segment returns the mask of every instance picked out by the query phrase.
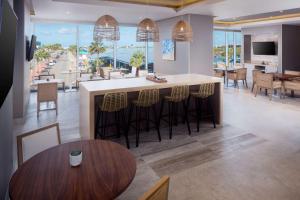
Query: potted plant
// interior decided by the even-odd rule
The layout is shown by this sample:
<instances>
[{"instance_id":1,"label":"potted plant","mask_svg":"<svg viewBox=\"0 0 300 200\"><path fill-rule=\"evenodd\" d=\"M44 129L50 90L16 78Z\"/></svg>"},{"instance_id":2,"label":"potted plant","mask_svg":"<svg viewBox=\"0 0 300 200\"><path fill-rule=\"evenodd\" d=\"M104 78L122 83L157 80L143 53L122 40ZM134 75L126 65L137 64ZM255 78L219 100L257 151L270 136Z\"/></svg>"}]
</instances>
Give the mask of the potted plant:
<instances>
[{"instance_id":1,"label":"potted plant","mask_svg":"<svg viewBox=\"0 0 300 200\"><path fill-rule=\"evenodd\" d=\"M133 53L131 58L130 59L130 64L131 66L136 68L136 75L138 78L139 74L139 69L143 63L144 61L144 57L145 59L143 52L139 51L137 51Z\"/></svg>"}]
</instances>

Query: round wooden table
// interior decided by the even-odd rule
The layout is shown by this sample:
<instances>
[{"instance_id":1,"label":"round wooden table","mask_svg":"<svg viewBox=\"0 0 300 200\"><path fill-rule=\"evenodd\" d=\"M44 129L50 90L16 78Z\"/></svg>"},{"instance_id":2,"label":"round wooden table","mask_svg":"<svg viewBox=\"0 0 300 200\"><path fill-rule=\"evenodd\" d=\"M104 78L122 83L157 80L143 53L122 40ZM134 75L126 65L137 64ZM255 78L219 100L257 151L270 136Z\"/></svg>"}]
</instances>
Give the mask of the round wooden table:
<instances>
[{"instance_id":1,"label":"round wooden table","mask_svg":"<svg viewBox=\"0 0 300 200\"><path fill-rule=\"evenodd\" d=\"M134 156L124 147L116 143L100 140L89 140L87 141L75 142L63 144L46 150L34 156L19 167L12 177L9 186L9 194L11 199L32 199L30 200L39 199L43 200L52 199L99 199L103 200L116 198L119 195L131 184L136 172L136 162ZM77 167L71 167L69 163L69 155L70 151L79 149L83 151L83 157L81 165Z\"/></svg>"}]
</instances>

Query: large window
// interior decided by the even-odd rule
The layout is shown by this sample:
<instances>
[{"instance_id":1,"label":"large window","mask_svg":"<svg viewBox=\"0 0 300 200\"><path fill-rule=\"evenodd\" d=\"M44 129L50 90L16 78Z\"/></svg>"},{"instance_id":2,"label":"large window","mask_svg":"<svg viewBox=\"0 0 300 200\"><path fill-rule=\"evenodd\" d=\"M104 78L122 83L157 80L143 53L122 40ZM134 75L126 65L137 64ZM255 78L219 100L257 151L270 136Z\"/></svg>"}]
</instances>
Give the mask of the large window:
<instances>
[{"instance_id":1,"label":"large window","mask_svg":"<svg viewBox=\"0 0 300 200\"><path fill-rule=\"evenodd\" d=\"M37 79L39 75L48 70L49 74L54 74L56 79L62 79L74 85L78 76L80 71L86 71L93 72L97 71L97 66L108 67L125 68L130 69L132 64L140 64L142 69L146 69L153 70L153 43L136 42L136 27L122 26L120 28L120 40L115 42L111 41L103 41L96 44L93 40L93 33L94 25L90 24L76 24L54 23L35 23L34 28L34 33L37 37L38 45L38 49L31 67L31 79Z\"/></svg>"},{"instance_id":2,"label":"large window","mask_svg":"<svg viewBox=\"0 0 300 200\"><path fill-rule=\"evenodd\" d=\"M235 31L214 30L214 36L213 34L214 40L214 49L213 47L214 53L214 65L219 64L217 63L226 64L227 66L231 65L233 65L236 63L240 63L241 49L241 32Z\"/></svg>"},{"instance_id":3,"label":"large window","mask_svg":"<svg viewBox=\"0 0 300 200\"><path fill-rule=\"evenodd\" d=\"M31 79L38 79L40 75L46 75L48 74L53 75L57 79L68 79L68 81L75 79L76 74L69 74L67 72L76 71L77 65L77 48L76 29L76 25L72 24L45 24L36 23L35 26L35 34L38 39L37 46L38 48L35 54L33 62L31 64Z\"/></svg>"}]
</instances>

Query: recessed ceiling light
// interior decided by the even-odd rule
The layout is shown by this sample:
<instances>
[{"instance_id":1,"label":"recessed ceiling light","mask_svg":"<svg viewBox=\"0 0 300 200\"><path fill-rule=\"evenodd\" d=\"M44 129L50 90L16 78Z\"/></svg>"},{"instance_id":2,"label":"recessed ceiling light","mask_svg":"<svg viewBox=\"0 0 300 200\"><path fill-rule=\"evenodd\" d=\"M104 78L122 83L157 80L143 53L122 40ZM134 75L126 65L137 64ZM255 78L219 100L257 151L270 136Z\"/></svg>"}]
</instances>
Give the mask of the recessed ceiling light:
<instances>
[{"instance_id":1,"label":"recessed ceiling light","mask_svg":"<svg viewBox=\"0 0 300 200\"><path fill-rule=\"evenodd\" d=\"M70 11L66 11L66 14L69 15L72 13Z\"/></svg>"}]
</instances>

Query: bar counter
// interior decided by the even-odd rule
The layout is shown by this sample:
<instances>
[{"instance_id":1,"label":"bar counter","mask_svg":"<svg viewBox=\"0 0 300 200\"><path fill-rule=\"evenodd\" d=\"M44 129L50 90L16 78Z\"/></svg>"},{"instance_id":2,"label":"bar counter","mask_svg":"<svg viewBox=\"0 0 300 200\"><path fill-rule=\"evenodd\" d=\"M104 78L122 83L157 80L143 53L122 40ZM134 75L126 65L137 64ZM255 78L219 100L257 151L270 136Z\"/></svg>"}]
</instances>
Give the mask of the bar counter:
<instances>
[{"instance_id":1,"label":"bar counter","mask_svg":"<svg viewBox=\"0 0 300 200\"><path fill-rule=\"evenodd\" d=\"M95 114L99 99L107 92L128 92L129 97L131 93L136 96L137 96L139 90L146 89L156 88L160 89L161 93L169 93L170 89L174 86L179 85L190 85L191 90L196 91L200 84L209 83L215 83L215 93L213 99L213 106L216 116L216 120L217 124L222 124L223 116L223 82L220 78L197 74L182 74L178 75L167 75L162 77L167 79L167 83L157 83L147 80L146 81L146 77L142 77L126 79L117 79L96 81L84 82L80 83L80 132L82 139L94 139L95 125Z\"/></svg>"}]
</instances>

